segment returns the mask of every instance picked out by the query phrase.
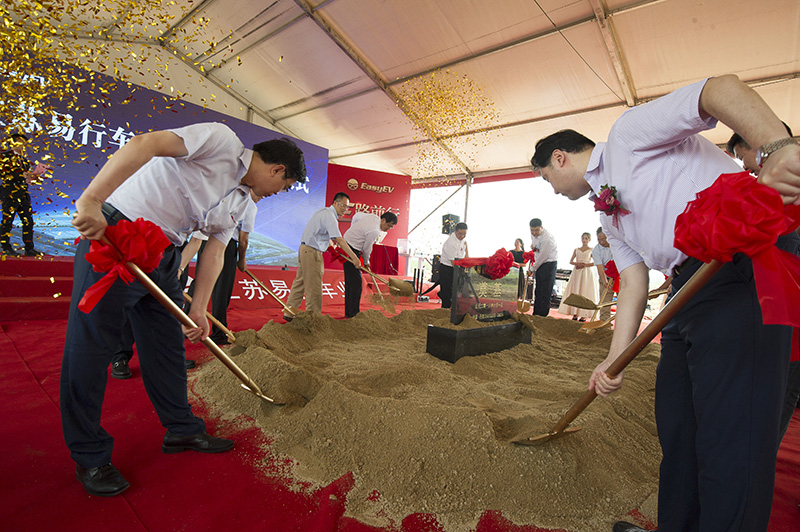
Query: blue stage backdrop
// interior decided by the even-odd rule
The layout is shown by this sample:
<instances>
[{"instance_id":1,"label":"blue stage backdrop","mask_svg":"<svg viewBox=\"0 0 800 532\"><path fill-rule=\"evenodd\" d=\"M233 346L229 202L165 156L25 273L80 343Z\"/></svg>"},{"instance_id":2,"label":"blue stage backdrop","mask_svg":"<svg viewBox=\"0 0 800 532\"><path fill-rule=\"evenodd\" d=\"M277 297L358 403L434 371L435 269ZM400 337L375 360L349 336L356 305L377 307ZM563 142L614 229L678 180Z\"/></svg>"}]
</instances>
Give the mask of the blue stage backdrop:
<instances>
[{"instance_id":1,"label":"blue stage backdrop","mask_svg":"<svg viewBox=\"0 0 800 532\"><path fill-rule=\"evenodd\" d=\"M101 84L97 80L85 82L86 92L95 92L95 97L83 96L78 110L54 104L60 116L30 121L27 134L32 137L27 154L32 163L41 162L51 165L53 169L41 185L31 185L29 189L34 204L36 247L49 254L70 255L75 251L72 242L78 234L69 223L75 201L110 155L126 143L132 136L150 131L174 128L201 122L222 122L232 128L247 147L268 139L288 136L190 103L174 100L152 90L119 81L110 91L89 90ZM327 149L293 138L304 152L308 175L307 183L295 186L291 191L259 201L255 229L250 236L247 261L252 264L297 265L297 251L304 226L313 212L324 205L327 179L328 153ZM17 223L12 240L19 242L19 227ZM97 75L108 83L113 79Z\"/></svg>"}]
</instances>

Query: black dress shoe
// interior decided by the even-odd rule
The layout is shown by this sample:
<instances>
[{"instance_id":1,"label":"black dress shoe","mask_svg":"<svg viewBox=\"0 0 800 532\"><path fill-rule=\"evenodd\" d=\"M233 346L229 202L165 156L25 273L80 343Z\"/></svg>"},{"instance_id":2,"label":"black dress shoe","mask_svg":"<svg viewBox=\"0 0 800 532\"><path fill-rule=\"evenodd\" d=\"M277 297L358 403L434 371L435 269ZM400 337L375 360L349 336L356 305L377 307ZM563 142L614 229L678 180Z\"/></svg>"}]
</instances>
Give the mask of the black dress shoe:
<instances>
[{"instance_id":1,"label":"black dress shoe","mask_svg":"<svg viewBox=\"0 0 800 532\"><path fill-rule=\"evenodd\" d=\"M196 361L191 359L186 359L185 362L185 366L187 370L190 369L192 369L196 367Z\"/></svg>"},{"instance_id":2,"label":"black dress shoe","mask_svg":"<svg viewBox=\"0 0 800 532\"><path fill-rule=\"evenodd\" d=\"M126 359L122 359L112 363L112 368L111 377L122 380L128 379L132 377L132 373L129 367L128 361Z\"/></svg>"},{"instance_id":3,"label":"black dress shoe","mask_svg":"<svg viewBox=\"0 0 800 532\"><path fill-rule=\"evenodd\" d=\"M43 253L39 251L32 248L29 248L25 250L25 256L30 257L34 257L43 255Z\"/></svg>"},{"instance_id":4,"label":"black dress shoe","mask_svg":"<svg viewBox=\"0 0 800 532\"><path fill-rule=\"evenodd\" d=\"M172 433L168 430L164 437L162 445L162 452L168 454L177 453L186 450L192 450L207 453L218 453L230 450L235 445L232 440L214 437L205 432L193 435L185 436L179 436Z\"/></svg>"},{"instance_id":5,"label":"black dress shoe","mask_svg":"<svg viewBox=\"0 0 800 532\"><path fill-rule=\"evenodd\" d=\"M648 532L647 530L625 521L619 521L614 524L613 528L613 532Z\"/></svg>"},{"instance_id":6,"label":"black dress shoe","mask_svg":"<svg viewBox=\"0 0 800 532\"><path fill-rule=\"evenodd\" d=\"M89 494L97 496L108 497L114 496L119 494L126 490L130 485L113 465L110 463L103 466L94 468L84 468L80 466L76 466L76 476L78 480Z\"/></svg>"},{"instance_id":7,"label":"black dress shoe","mask_svg":"<svg viewBox=\"0 0 800 532\"><path fill-rule=\"evenodd\" d=\"M17 257L21 255L19 253L15 251L13 247L5 247L5 245L2 249L2 254L9 255L7 256Z\"/></svg>"}]
</instances>

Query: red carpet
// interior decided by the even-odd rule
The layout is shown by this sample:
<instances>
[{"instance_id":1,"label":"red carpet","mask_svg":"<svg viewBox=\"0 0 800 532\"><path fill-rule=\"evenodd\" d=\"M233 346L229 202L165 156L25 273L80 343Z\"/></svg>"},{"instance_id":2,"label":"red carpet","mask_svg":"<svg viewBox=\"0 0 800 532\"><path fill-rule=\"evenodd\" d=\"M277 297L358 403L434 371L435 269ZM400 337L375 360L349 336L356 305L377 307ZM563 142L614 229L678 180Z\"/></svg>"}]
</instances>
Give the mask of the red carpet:
<instances>
[{"instance_id":1,"label":"red carpet","mask_svg":"<svg viewBox=\"0 0 800 532\"><path fill-rule=\"evenodd\" d=\"M74 477L74 467L61 437L58 397L58 380L66 319L4 322L0 326L0 374L3 384L0 411L3 420L0 471L4 480L0 489L0 531L74 530L157 531L253 530L319 532L363 532L370 531L445 532L434 515L413 514L387 529L378 529L343 516L345 499L354 479L349 474L320 490L303 489L277 473L279 464L269 461L268 472L254 469L268 451L260 449L265 440L258 430L240 428L209 418L202 405L194 401L196 411L207 420L210 432L236 439L235 450L215 456L188 452L172 455L161 454L160 445L163 432L142 386L136 357L132 363L134 378L123 382L109 378L104 409L104 425L115 438L114 463L132 485L123 495L108 499L88 496ZM800 414L796 413L779 453L776 488L770 532L796 532L800 527ZM515 526L496 512L485 512L476 528L476 532L543 532L540 528ZM276 312L232 311L228 322L234 330L258 328ZM187 354L203 363L213 357L201 346L190 346Z\"/></svg>"}]
</instances>

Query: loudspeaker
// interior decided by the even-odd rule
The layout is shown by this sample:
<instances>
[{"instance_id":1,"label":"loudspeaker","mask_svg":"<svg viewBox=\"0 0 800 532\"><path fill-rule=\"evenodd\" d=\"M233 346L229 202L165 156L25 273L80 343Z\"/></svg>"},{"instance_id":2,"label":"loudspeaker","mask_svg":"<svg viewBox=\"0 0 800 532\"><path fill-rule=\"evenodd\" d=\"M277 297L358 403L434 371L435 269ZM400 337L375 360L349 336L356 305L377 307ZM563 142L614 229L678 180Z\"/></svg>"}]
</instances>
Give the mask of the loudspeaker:
<instances>
[{"instance_id":1,"label":"loudspeaker","mask_svg":"<svg viewBox=\"0 0 800 532\"><path fill-rule=\"evenodd\" d=\"M442 216L442 234L451 234L455 231L455 227L458 222L459 224L460 218L458 215L450 214L446 214Z\"/></svg>"}]
</instances>

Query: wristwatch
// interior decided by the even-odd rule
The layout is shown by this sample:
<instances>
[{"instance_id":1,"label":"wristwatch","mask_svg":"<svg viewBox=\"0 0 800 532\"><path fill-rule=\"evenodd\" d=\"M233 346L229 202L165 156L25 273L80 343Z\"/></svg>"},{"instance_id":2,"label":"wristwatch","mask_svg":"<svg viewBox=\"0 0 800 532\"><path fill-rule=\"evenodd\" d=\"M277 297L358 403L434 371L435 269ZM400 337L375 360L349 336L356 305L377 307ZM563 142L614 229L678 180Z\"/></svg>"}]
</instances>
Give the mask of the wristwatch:
<instances>
[{"instance_id":1,"label":"wristwatch","mask_svg":"<svg viewBox=\"0 0 800 532\"><path fill-rule=\"evenodd\" d=\"M755 160L758 167L761 168L766 161L767 158L774 152L786 146L799 143L794 138L788 137L760 146L756 153Z\"/></svg>"}]
</instances>

